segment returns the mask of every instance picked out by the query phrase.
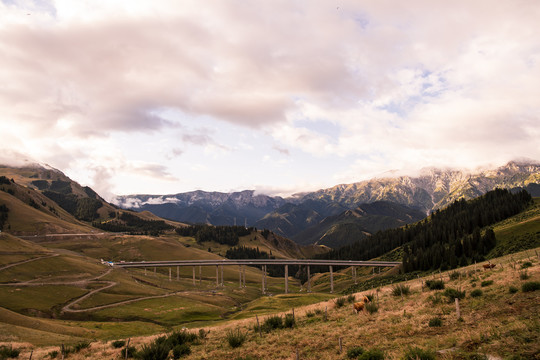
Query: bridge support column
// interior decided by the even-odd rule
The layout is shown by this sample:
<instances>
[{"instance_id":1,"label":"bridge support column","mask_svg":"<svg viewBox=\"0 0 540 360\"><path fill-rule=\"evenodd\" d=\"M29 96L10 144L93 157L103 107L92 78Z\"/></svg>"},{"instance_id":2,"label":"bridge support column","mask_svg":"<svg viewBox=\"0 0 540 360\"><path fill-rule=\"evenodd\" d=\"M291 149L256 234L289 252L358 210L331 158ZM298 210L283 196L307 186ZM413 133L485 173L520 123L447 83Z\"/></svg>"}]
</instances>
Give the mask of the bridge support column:
<instances>
[{"instance_id":1,"label":"bridge support column","mask_svg":"<svg viewBox=\"0 0 540 360\"><path fill-rule=\"evenodd\" d=\"M219 287L219 267L220 266L216 265L216 287Z\"/></svg>"},{"instance_id":2,"label":"bridge support column","mask_svg":"<svg viewBox=\"0 0 540 360\"><path fill-rule=\"evenodd\" d=\"M202 285L202 266L199 266L199 285Z\"/></svg>"},{"instance_id":3,"label":"bridge support column","mask_svg":"<svg viewBox=\"0 0 540 360\"><path fill-rule=\"evenodd\" d=\"M172 269L173 268L169 267L169 281L172 281Z\"/></svg>"},{"instance_id":4,"label":"bridge support column","mask_svg":"<svg viewBox=\"0 0 540 360\"><path fill-rule=\"evenodd\" d=\"M195 266L192 267L193 282L193 286L197 285L196 284L196 273Z\"/></svg>"},{"instance_id":5,"label":"bridge support column","mask_svg":"<svg viewBox=\"0 0 540 360\"><path fill-rule=\"evenodd\" d=\"M224 284L224 279L223 266L221 266L221 285L223 288Z\"/></svg>"},{"instance_id":6,"label":"bridge support column","mask_svg":"<svg viewBox=\"0 0 540 360\"><path fill-rule=\"evenodd\" d=\"M265 294L266 286L266 265L263 265L262 268L262 294Z\"/></svg>"},{"instance_id":7,"label":"bridge support column","mask_svg":"<svg viewBox=\"0 0 540 360\"><path fill-rule=\"evenodd\" d=\"M242 288L242 265L239 265L239 269L238 267L239 273L239 288Z\"/></svg>"},{"instance_id":8,"label":"bridge support column","mask_svg":"<svg viewBox=\"0 0 540 360\"><path fill-rule=\"evenodd\" d=\"M246 285L245 269L245 265L242 265L243 281L243 286L245 289Z\"/></svg>"},{"instance_id":9,"label":"bridge support column","mask_svg":"<svg viewBox=\"0 0 540 360\"><path fill-rule=\"evenodd\" d=\"M154 273L156 273L156 267L154 267Z\"/></svg>"},{"instance_id":10,"label":"bridge support column","mask_svg":"<svg viewBox=\"0 0 540 360\"><path fill-rule=\"evenodd\" d=\"M179 281L179 266L177 266L177 281Z\"/></svg>"},{"instance_id":11,"label":"bridge support column","mask_svg":"<svg viewBox=\"0 0 540 360\"><path fill-rule=\"evenodd\" d=\"M289 293L288 292L288 265L285 265L285 294Z\"/></svg>"},{"instance_id":12,"label":"bridge support column","mask_svg":"<svg viewBox=\"0 0 540 360\"><path fill-rule=\"evenodd\" d=\"M145 268L145 277L147 274L147 268L145 266L144 270Z\"/></svg>"},{"instance_id":13,"label":"bridge support column","mask_svg":"<svg viewBox=\"0 0 540 360\"><path fill-rule=\"evenodd\" d=\"M307 287L308 285L307 291L310 292L311 292L311 280L310 271L310 267L308 264L307 269Z\"/></svg>"},{"instance_id":14,"label":"bridge support column","mask_svg":"<svg viewBox=\"0 0 540 360\"><path fill-rule=\"evenodd\" d=\"M352 271L354 282L354 284L357 284L356 269L356 267L354 266L352 267Z\"/></svg>"},{"instance_id":15,"label":"bridge support column","mask_svg":"<svg viewBox=\"0 0 540 360\"><path fill-rule=\"evenodd\" d=\"M334 291L334 287L333 274L333 267L331 266L329 266L330 273L330 277L331 293L335 292Z\"/></svg>"}]
</instances>

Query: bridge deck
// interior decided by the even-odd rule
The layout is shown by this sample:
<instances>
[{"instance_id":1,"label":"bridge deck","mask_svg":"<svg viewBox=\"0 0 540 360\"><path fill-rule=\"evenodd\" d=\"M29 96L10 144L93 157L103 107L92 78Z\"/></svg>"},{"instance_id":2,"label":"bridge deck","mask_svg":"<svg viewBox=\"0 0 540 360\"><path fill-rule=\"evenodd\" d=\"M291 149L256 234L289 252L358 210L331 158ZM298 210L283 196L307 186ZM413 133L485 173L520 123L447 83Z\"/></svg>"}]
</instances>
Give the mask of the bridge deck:
<instances>
[{"instance_id":1,"label":"bridge deck","mask_svg":"<svg viewBox=\"0 0 540 360\"><path fill-rule=\"evenodd\" d=\"M353 266L376 267L393 267L401 265L401 262L379 261L366 261L344 260L321 260L299 259L228 259L224 260L185 260L163 261L120 262L108 262L108 264L114 267L133 268L156 267L187 266L217 266L240 265L296 265L319 266Z\"/></svg>"}]
</instances>

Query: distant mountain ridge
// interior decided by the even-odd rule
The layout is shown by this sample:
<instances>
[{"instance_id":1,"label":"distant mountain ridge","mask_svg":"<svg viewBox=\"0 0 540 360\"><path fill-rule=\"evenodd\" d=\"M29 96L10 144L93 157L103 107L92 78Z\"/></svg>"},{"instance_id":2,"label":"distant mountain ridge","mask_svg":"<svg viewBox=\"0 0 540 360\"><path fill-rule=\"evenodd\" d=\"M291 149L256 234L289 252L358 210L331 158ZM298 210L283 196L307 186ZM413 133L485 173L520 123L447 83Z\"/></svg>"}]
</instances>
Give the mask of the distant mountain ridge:
<instances>
[{"instance_id":1,"label":"distant mountain ridge","mask_svg":"<svg viewBox=\"0 0 540 360\"><path fill-rule=\"evenodd\" d=\"M343 184L313 192L298 194L290 198L274 197L255 193L253 190L229 193L197 191L172 195L130 195L117 197L114 202L121 207L138 211L147 210L159 216L177 221L223 225L244 224L272 230L281 235L305 242L297 237L312 226L319 226L320 222L329 217L339 215L348 210L354 210L361 205L383 201L395 203L420 211L426 215L432 211L443 207L460 198L470 199L481 195L495 188L525 188L534 196L540 196L540 164L536 162L520 162L514 161L498 168L473 172L450 169L446 170L433 168L424 170L417 176L405 176L378 178L350 184Z\"/></svg>"}]
</instances>

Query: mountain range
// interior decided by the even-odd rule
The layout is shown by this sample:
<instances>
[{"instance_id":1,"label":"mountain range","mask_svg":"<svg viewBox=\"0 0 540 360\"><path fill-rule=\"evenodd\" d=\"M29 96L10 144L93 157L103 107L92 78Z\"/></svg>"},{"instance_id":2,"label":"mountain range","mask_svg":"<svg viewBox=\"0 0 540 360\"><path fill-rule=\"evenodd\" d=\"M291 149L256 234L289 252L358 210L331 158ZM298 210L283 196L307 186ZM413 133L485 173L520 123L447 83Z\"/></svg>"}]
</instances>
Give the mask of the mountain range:
<instances>
[{"instance_id":1,"label":"mountain range","mask_svg":"<svg viewBox=\"0 0 540 360\"><path fill-rule=\"evenodd\" d=\"M434 210L442 208L458 199L472 199L496 188L524 188L534 196L540 196L540 164L535 162L523 162L513 161L501 167L473 172L450 169L425 169L415 176L408 175L383 177L350 184L343 184L313 192L295 194L287 198L258 194L252 190L228 193L198 191L168 195L130 195L117 197L113 202L120 207L137 211L147 210L159 216L181 222L223 225L243 224L268 229L303 244L318 243L336 247L380 230L417 221Z\"/></svg>"}]
</instances>

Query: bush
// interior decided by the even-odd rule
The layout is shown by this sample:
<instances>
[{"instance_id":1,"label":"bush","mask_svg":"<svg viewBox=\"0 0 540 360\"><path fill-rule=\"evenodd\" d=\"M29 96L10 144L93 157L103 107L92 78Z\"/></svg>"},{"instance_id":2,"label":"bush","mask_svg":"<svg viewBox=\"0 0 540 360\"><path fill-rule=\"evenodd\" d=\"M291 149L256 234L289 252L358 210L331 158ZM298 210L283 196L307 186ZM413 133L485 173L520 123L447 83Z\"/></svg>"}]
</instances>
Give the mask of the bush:
<instances>
[{"instance_id":1,"label":"bush","mask_svg":"<svg viewBox=\"0 0 540 360\"><path fill-rule=\"evenodd\" d=\"M426 280L426 286L431 290L443 290L445 287L444 281L440 280Z\"/></svg>"},{"instance_id":2,"label":"bush","mask_svg":"<svg viewBox=\"0 0 540 360\"><path fill-rule=\"evenodd\" d=\"M13 349L11 345L9 347L2 345L4 346L0 346L0 359L15 358L16 358L19 356L20 352L21 351L17 349Z\"/></svg>"},{"instance_id":3,"label":"bush","mask_svg":"<svg viewBox=\"0 0 540 360\"><path fill-rule=\"evenodd\" d=\"M483 295L483 291L479 289L476 289L474 290L470 293L471 298L472 297L479 297Z\"/></svg>"},{"instance_id":4,"label":"bush","mask_svg":"<svg viewBox=\"0 0 540 360\"><path fill-rule=\"evenodd\" d=\"M111 343L111 344L113 348L121 348L125 346L126 342L123 340L116 340Z\"/></svg>"},{"instance_id":5,"label":"bush","mask_svg":"<svg viewBox=\"0 0 540 360\"><path fill-rule=\"evenodd\" d=\"M347 300L345 297L339 297L341 298L336 298L335 301L336 307L340 308L344 306Z\"/></svg>"},{"instance_id":6,"label":"bush","mask_svg":"<svg viewBox=\"0 0 540 360\"><path fill-rule=\"evenodd\" d=\"M384 352L378 349L371 349L361 354L358 358L358 360L383 360L385 356L384 357Z\"/></svg>"},{"instance_id":7,"label":"bush","mask_svg":"<svg viewBox=\"0 0 540 360\"><path fill-rule=\"evenodd\" d=\"M368 302L370 303L365 304L365 308L368 313L372 314L378 311L378 305L373 302Z\"/></svg>"},{"instance_id":8,"label":"bush","mask_svg":"<svg viewBox=\"0 0 540 360\"><path fill-rule=\"evenodd\" d=\"M122 358L126 358L126 351L127 353L127 357L130 358L134 358L136 355L136 348L133 346L128 346L127 348L123 348L121 352L121 356Z\"/></svg>"},{"instance_id":9,"label":"bush","mask_svg":"<svg viewBox=\"0 0 540 360\"><path fill-rule=\"evenodd\" d=\"M493 284L493 280L486 280L481 282L481 287L484 287L489 286Z\"/></svg>"},{"instance_id":10,"label":"bush","mask_svg":"<svg viewBox=\"0 0 540 360\"><path fill-rule=\"evenodd\" d=\"M409 347L405 353L402 358L404 360L434 360L436 359L436 355L434 351L430 350L424 350L418 347L412 347L414 348Z\"/></svg>"},{"instance_id":11,"label":"bush","mask_svg":"<svg viewBox=\"0 0 540 360\"><path fill-rule=\"evenodd\" d=\"M178 345L189 344L187 343L192 343L198 339L197 335L184 330L180 330L182 331L176 331L172 333L167 337L166 341L171 349Z\"/></svg>"},{"instance_id":12,"label":"bush","mask_svg":"<svg viewBox=\"0 0 540 360\"><path fill-rule=\"evenodd\" d=\"M520 272L519 275L521 280L526 280L530 278L530 277L527 271L522 271L524 272Z\"/></svg>"},{"instance_id":13,"label":"bush","mask_svg":"<svg viewBox=\"0 0 540 360\"><path fill-rule=\"evenodd\" d=\"M281 317L276 315L277 316L273 316L266 318L262 326L262 330L266 331L264 332L269 332L273 330L282 328L283 326L283 321Z\"/></svg>"},{"instance_id":14,"label":"bush","mask_svg":"<svg viewBox=\"0 0 540 360\"><path fill-rule=\"evenodd\" d=\"M157 339L153 342L147 345L144 344L139 352L137 352L137 358L143 360L167 360L170 348L165 341L159 341L162 337Z\"/></svg>"},{"instance_id":15,"label":"bush","mask_svg":"<svg viewBox=\"0 0 540 360\"><path fill-rule=\"evenodd\" d=\"M306 317L311 318L315 316L315 312L311 311L307 311L306 313Z\"/></svg>"},{"instance_id":16,"label":"bush","mask_svg":"<svg viewBox=\"0 0 540 360\"><path fill-rule=\"evenodd\" d=\"M232 348L236 348L241 346L246 340L247 338L247 334L240 331L240 329L235 330L237 331L229 330L226 335L226 338L229 344Z\"/></svg>"},{"instance_id":17,"label":"bush","mask_svg":"<svg viewBox=\"0 0 540 360\"><path fill-rule=\"evenodd\" d=\"M392 295L395 296L409 295L410 293L410 287L407 285L401 284L397 284L392 287Z\"/></svg>"},{"instance_id":18,"label":"bush","mask_svg":"<svg viewBox=\"0 0 540 360\"><path fill-rule=\"evenodd\" d=\"M518 288L514 286L510 286L509 289L509 293L513 294L517 292L518 292Z\"/></svg>"},{"instance_id":19,"label":"bush","mask_svg":"<svg viewBox=\"0 0 540 360\"><path fill-rule=\"evenodd\" d=\"M183 356L185 355L189 355L191 354L191 350L189 345L187 343L183 343L185 344L182 344L174 346L173 351L173 355L174 359L178 359Z\"/></svg>"},{"instance_id":20,"label":"bush","mask_svg":"<svg viewBox=\"0 0 540 360\"><path fill-rule=\"evenodd\" d=\"M461 291L451 288L447 288L442 294L448 298L448 302L453 302L455 298L461 299L465 298L466 291Z\"/></svg>"},{"instance_id":21,"label":"bush","mask_svg":"<svg viewBox=\"0 0 540 360\"><path fill-rule=\"evenodd\" d=\"M522 265L521 263L521 268L524 269L531 267L532 267L532 263L529 261L524 262Z\"/></svg>"},{"instance_id":22,"label":"bush","mask_svg":"<svg viewBox=\"0 0 540 360\"><path fill-rule=\"evenodd\" d=\"M57 350L56 350L49 352L48 355L51 359L53 359L57 357L59 353Z\"/></svg>"},{"instance_id":23,"label":"bush","mask_svg":"<svg viewBox=\"0 0 540 360\"><path fill-rule=\"evenodd\" d=\"M204 339L205 339L210 331L206 331L203 329L199 329L199 339L203 340Z\"/></svg>"},{"instance_id":24,"label":"bush","mask_svg":"<svg viewBox=\"0 0 540 360\"><path fill-rule=\"evenodd\" d=\"M429 320L429 327L441 327L442 325L442 320L440 318L436 317Z\"/></svg>"},{"instance_id":25,"label":"bush","mask_svg":"<svg viewBox=\"0 0 540 360\"><path fill-rule=\"evenodd\" d=\"M352 303L356 302L356 298L354 294L351 294L347 296L347 302Z\"/></svg>"},{"instance_id":26,"label":"bush","mask_svg":"<svg viewBox=\"0 0 540 360\"><path fill-rule=\"evenodd\" d=\"M457 271L451 272L449 276L451 280L454 280L459 279L460 275L461 274ZM418 349L417 347L416 349Z\"/></svg>"},{"instance_id":27,"label":"bush","mask_svg":"<svg viewBox=\"0 0 540 360\"><path fill-rule=\"evenodd\" d=\"M295 324L295 319L293 315L294 314L286 314L284 320L284 327L287 328L293 328Z\"/></svg>"},{"instance_id":28,"label":"bush","mask_svg":"<svg viewBox=\"0 0 540 360\"><path fill-rule=\"evenodd\" d=\"M356 359L361 355L363 354L365 350L361 347L360 346L356 346L347 350L347 358L352 359Z\"/></svg>"},{"instance_id":29,"label":"bush","mask_svg":"<svg viewBox=\"0 0 540 360\"><path fill-rule=\"evenodd\" d=\"M522 291L525 292L530 292L538 290L540 290L540 282L530 281L532 282L527 282L522 285Z\"/></svg>"}]
</instances>

